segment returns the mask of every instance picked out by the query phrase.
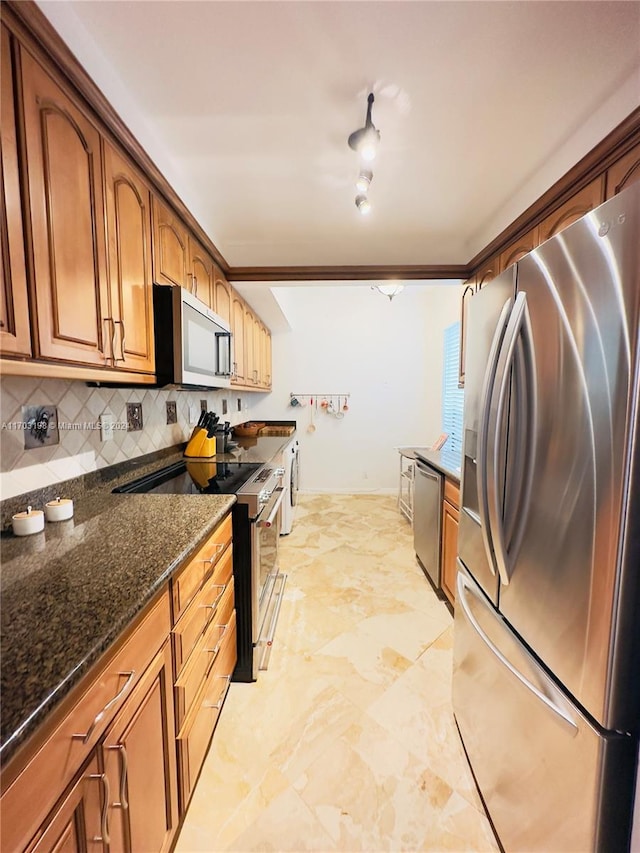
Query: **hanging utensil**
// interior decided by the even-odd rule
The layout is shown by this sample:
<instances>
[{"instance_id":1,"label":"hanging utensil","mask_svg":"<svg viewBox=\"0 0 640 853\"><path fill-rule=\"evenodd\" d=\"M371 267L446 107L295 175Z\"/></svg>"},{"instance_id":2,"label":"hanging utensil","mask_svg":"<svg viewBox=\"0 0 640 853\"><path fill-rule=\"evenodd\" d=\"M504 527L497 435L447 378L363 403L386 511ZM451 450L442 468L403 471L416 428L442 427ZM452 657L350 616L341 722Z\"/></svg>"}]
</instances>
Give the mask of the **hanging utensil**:
<instances>
[{"instance_id":1,"label":"hanging utensil","mask_svg":"<svg viewBox=\"0 0 640 853\"><path fill-rule=\"evenodd\" d=\"M307 428L307 433L314 433L316 429L313 421L314 419L313 415L314 411L314 401L312 397L310 400L310 404L309 408L310 412L310 417L309 424ZM317 405L317 397L316 399L316 407Z\"/></svg>"}]
</instances>

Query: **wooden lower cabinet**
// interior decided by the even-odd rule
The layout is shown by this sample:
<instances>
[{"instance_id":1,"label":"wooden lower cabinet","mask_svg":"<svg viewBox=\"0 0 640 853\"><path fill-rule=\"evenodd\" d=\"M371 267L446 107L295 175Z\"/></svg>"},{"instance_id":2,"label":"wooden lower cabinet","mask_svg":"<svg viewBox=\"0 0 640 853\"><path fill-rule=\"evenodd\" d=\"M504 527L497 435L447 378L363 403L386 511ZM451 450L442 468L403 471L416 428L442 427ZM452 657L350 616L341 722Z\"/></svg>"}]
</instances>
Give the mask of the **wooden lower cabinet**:
<instances>
[{"instance_id":1,"label":"wooden lower cabinet","mask_svg":"<svg viewBox=\"0 0 640 853\"><path fill-rule=\"evenodd\" d=\"M82 772L50 819L45 829L33 844L27 846L28 853L82 853L83 851L99 853L105 849L103 842L108 838L108 831L105 796L106 792L105 778L99 769L95 753L91 760Z\"/></svg>"},{"instance_id":2,"label":"wooden lower cabinet","mask_svg":"<svg viewBox=\"0 0 640 853\"><path fill-rule=\"evenodd\" d=\"M442 570L441 579L441 587L450 603L454 606L455 598L455 585L457 570L457 554L459 511L459 486L446 478L442 511L441 563Z\"/></svg>"},{"instance_id":3,"label":"wooden lower cabinet","mask_svg":"<svg viewBox=\"0 0 640 853\"><path fill-rule=\"evenodd\" d=\"M159 853L170 847L178 822L177 784L172 691L172 665L170 644L168 640L151 663L137 687L106 733L102 747L103 765L111 793L108 812L110 842L109 853L138 853Z\"/></svg>"}]
</instances>

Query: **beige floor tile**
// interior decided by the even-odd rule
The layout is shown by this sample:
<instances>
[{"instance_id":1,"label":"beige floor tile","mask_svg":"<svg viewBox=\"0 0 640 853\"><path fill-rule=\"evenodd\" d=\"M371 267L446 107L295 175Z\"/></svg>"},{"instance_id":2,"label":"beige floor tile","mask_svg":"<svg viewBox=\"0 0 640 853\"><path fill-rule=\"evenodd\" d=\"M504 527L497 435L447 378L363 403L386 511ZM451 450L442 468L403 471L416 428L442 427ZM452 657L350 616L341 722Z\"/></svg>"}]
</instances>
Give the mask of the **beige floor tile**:
<instances>
[{"instance_id":1,"label":"beige floor tile","mask_svg":"<svg viewBox=\"0 0 640 853\"><path fill-rule=\"evenodd\" d=\"M416 562L410 525L399 515L392 496L301 495L292 534L281 539L281 567L289 576L269 668L255 684L232 684L176 847L176 853L267 851L407 851L493 851L497 849L462 750L451 707L452 619Z\"/></svg>"}]
</instances>

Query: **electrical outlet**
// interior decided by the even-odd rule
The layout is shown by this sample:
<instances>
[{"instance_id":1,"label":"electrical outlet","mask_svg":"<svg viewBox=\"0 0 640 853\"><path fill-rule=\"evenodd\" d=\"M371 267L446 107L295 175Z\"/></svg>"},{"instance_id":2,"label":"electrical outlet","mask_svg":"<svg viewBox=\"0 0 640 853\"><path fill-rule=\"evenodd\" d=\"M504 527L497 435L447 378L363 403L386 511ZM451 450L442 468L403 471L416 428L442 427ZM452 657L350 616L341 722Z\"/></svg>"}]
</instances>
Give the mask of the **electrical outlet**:
<instances>
[{"instance_id":1,"label":"electrical outlet","mask_svg":"<svg viewBox=\"0 0 640 853\"><path fill-rule=\"evenodd\" d=\"M241 398L237 398L237 411L240 412L242 411L242 400Z\"/></svg>"},{"instance_id":2,"label":"electrical outlet","mask_svg":"<svg viewBox=\"0 0 640 853\"><path fill-rule=\"evenodd\" d=\"M177 405L176 401L166 401L166 422L168 425L177 423Z\"/></svg>"},{"instance_id":3,"label":"electrical outlet","mask_svg":"<svg viewBox=\"0 0 640 853\"><path fill-rule=\"evenodd\" d=\"M228 404L226 399L222 399L222 414L225 415L228 413Z\"/></svg>"},{"instance_id":4,"label":"electrical outlet","mask_svg":"<svg viewBox=\"0 0 640 853\"><path fill-rule=\"evenodd\" d=\"M201 411L208 411L208 403L206 399L201 399L200 402L200 407Z\"/></svg>"},{"instance_id":5,"label":"electrical outlet","mask_svg":"<svg viewBox=\"0 0 640 853\"><path fill-rule=\"evenodd\" d=\"M143 420L142 403L127 403L127 431L139 431L143 429Z\"/></svg>"},{"instance_id":6,"label":"electrical outlet","mask_svg":"<svg viewBox=\"0 0 640 853\"><path fill-rule=\"evenodd\" d=\"M100 416L100 421L101 441L104 442L113 440L114 436L114 414L106 412Z\"/></svg>"}]
</instances>

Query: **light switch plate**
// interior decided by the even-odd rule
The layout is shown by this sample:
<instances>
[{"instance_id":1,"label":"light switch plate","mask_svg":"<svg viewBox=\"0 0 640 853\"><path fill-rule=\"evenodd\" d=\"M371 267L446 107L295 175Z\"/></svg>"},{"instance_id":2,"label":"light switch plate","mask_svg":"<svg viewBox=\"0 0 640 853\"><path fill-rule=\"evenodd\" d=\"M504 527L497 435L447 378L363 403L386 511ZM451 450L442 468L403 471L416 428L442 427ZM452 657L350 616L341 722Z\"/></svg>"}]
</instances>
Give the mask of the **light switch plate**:
<instances>
[{"instance_id":1,"label":"light switch plate","mask_svg":"<svg viewBox=\"0 0 640 853\"><path fill-rule=\"evenodd\" d=\"M194 425L198 422L200 415L201 410L198 405L193 404L189 404L189 421L190 425Z\"/></svg>"},{"instance_id":2,"label":"light switch plate","mask_svg":"<svg viewBox=\"0 0 640 853\"><path fill-rule=\"evenodd\" d=\"M114 436L114 414L105 412L100 417L100 423L101 441L104 442L113 440Z\"/></svg>"}]
</instances>

